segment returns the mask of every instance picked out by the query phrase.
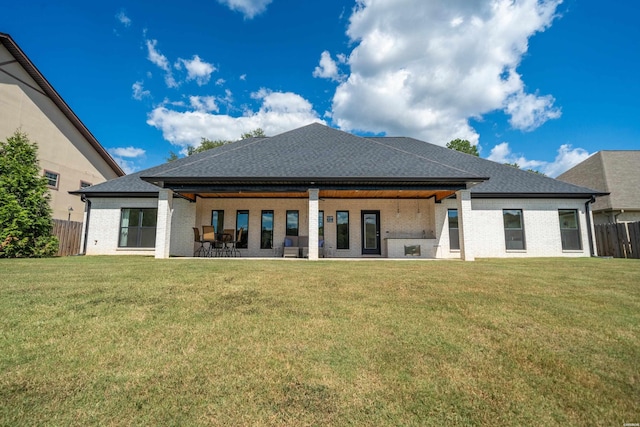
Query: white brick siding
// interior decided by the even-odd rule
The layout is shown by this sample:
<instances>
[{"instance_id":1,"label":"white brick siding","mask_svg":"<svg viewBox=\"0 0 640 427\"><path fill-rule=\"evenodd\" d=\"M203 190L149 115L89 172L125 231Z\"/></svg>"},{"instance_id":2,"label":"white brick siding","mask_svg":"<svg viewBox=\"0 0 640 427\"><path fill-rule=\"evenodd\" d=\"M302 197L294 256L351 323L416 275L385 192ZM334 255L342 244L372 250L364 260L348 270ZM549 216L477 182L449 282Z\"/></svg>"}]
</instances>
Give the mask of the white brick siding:
<instances>
[{"instance_id":1,"label":"white brick siding","mask_svg":"<svg viewBox=\"0 0 640 427\"><path fill-rule=\"evenodd\" d=\"M471 199L472 225L469 238L473 240L474 257L590 256L584 200L534 199ZM432 241L425 243L432 247L421 248L423 255L439 258L460 258L462 251L450 250L447 209L458 209L457 199L448 199L436 204L432 198L423 200L369 199L319 199L319 208L324 214L325 255L329 257L361 257L361 210L380 210L381 257L388 256L385 237L419 237L423 235ZM308 198L292 199L248 198L242 199L217 198L207 199L199 198L195 204L180 198L174 198L172 207L170 255L175 256L192 256L195 248L192 227L211 224L211 210L225 210L224 228L235 229L236 210L249 210L249 235L248 248L239 250L244 257L269 257L281 254L285 231L287 210L299 210L299 235L308 235L309 220L308 215L309 202ZM135 254L154 255L154 249L118 249L118 240L121 208L158 208L158 200L154 198L94 198L92 204L86 254L90 255L107 254ZM526 247L525 251L506 251L502 209L523 209ZM563 251L561 245L558 209L576 209L579 215L582 251ZM274 249L260 249L261 210L272 210L274 214ZM350 249L336 249L336 211L349 211ZM328 222L327 217L333 217L333 222Z\"/></svg>"},{"instance_id":2,"label":"white brick siding","mask_svg":"<svg viewBox=\"0 0 640 427\"><path fill-rule=\"evenodd\" d=\"M380 227L382 256L386 256L384 238L393 235L422 235L423 229L427 237L433 237L435 233L434 209L434 199L420 200L368 199L319 199L319 210L324 211L325 247L325 255L332 257L361 257L361 210L380 210ZM225 210L224 228L235 228L236 210L249 210L249 240L247 249L241 249L242 256L273 256L280 253L285 236L286 218L286 210L299 210L299 235L308 235L309 220L307 211L309 204L308 199L259 199L255 198L239 199L215 198L217 199L199 199L195 223L198 227L211 224L211 210ZM274 210L274 249L260 249L261 210ZM336 211L349 211L349 249L336 249ZM333 222L329 223L326 217L333 217Z\"/></svg>"},{"instance_id":3,"label":"white brick siding","mask_svg":"<svg viewBox=\"0 0 640 427\"><path fill-rule=\"evenodd\" d=\"M154 255L156 249L152 248L139 249L123 248L118 248L118 243L120 228L121 208L157 208L158 204L157 198L95 198L91 200L91 207L89 223L89 232L87 238L86 255L122 255L126 254L147 255Z\"/></svg>"},{"instance_id":4,"label":"white brick siding","mask_svg":"<svg viewBox=\"0 0 640 427\"><path fill-rule=\"evenodd\" d=\"M170 252L171 256L192 256L195 249L194 234L192 229L195 224L196 212L196 204L180 198L174 198L173 203L173 209L171 231L171 243Z\"/></svg>"},{"instance_id":5,"label":"white brick siding","mask_svg":"<svg viewBox=\"0 0 640 427\"><path fill-rule=\"evenodd\" d=\"M568 256L590 256L584 201L576 200L542 199L472 199L474 219L473 239L476 243L475 257L545 257ZM563 251L561 243L558 209L577 209L579 216L582 251ZM503 209L521 209L523 214L525 241L525 251L506 251L503 216Z\"/></svg>"}]
</instances>

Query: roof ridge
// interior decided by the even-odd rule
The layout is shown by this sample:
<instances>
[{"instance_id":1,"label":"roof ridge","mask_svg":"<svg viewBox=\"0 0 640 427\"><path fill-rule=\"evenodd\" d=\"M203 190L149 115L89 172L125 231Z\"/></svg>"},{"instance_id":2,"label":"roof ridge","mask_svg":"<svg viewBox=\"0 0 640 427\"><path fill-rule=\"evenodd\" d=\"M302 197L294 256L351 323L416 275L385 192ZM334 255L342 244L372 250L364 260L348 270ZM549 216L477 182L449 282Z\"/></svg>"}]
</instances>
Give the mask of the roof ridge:
<instances>
[{"instance_id":1,"label":"roof ridge","mask_svg":"<svg viewBox=\"0 0 640 427\"><path fill-rule=\"evenodd\" d=\"M361 137L365 139L369 140L375 143L400 152L414 156L435 164L454 170L466 173L466 174L471 173L463 169L448 165L441 162L436 161L420 154L414 153L404 150L402 150L397 147L387 144L382 144L381 142L377 141L373 138ZM418 140L413 138L409 138L422 143L437 146L436 144L432 144L428 142ZM383 138L388 138L386 137L380 137ZM406 137L400 137L403 138L408 138Z\"/></svg>"}]
</instances>

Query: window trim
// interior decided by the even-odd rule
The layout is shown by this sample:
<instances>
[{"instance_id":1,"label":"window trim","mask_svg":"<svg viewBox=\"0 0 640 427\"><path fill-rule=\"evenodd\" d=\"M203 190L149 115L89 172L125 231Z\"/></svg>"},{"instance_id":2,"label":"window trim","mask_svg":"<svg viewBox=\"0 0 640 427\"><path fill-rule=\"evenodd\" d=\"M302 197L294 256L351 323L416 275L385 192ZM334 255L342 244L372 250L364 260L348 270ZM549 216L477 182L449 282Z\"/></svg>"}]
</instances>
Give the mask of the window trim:
<instances>
[{"instance_id":1,"label":"window trim","mask_svg":"<svg viewBox=\"0 0 640 427\"><path fill-rule=\"evenodd\" d=\"M578 209L558 209L559 228L560 232L561 247L563 252L581 252L584 250L583 247L581 231L580 224L580 218L578 214ZM575 232L577 236L578 248L565 248L565 239L563 239L563 231L567 230L571 230ZM573 212L576 226L575 228L563 228L561 220L561 211L568 212Z\"/></svg>"},{"instance_id":2,"label":"window trim","mask_svg":"<svg viewBox=\"0 0 640 427\"><path fill-rule=\"evenodd\" d=\"M273 240L275 224L275 219L274 210L261 210L261 222L260 245L260 249L273 249ZM271 215L271 229L269 230L271 234L270 239L270 245L267 247L264 243L264 235L265 231L264 224L265 215Z\"/></svg>"},{"instance_id":3,"label":"window trim","mask_svg":"<svg viewBox=\"0 0 640 427\"><path fill-rule=\"evenodd\" d=\"M459 226L459 216L458 209L452 209L447 209L447 221L449 236L449 250L453 252L460 252ZM451 230L457 230L457 242L457 246L455 249L453 245ZM451 227L451 218L450 213L455 211L456 215L456 227Z\"/></svg>"},{"instance_id":4,"label":"window trim","mask_svg":"<svg viewBox=\"0 0 640 427\"><path fill-rule=\"evenodd\" d=\"M511 208L502 210L503 226L505 241L505 250L508 252L526 252L527 249L524 219L524 210L519 208ZM522 248L508 248L508 239L507 232L510 231L518 231L518 229L521 233L522 241ZM507 228L507 224L505 223L506 213L509 211L518 211L520 220L520 228Z\"/></svg>"},{"instance_id":5,"label":"window trim","mask_svg":"<svg viewBox=\"0 0 640 427\"><path fill-rule=\"evenodd\" d=\"M60 173L51 170L45 169L43 171L43 175L47 180L47 184L48 188L57 190L59 189L60 181ZM56 175L56 184L57 185L53 186L49 183L49 177L47 177L47 173Z\"/></svg>"},{"instance_id":6,"label":"window trim","mask_svg":"<svg viewBox=\"0 0 640 427\"><path fill-rule=\"evenodd\" d=\"M218 234L222 234L224 229L224 210L216 209L212 209L211 212L211 224L214 228L214 233ZM217 212L218 214L218 224L214 224L214 213Z\"/></svg>"},{"instance_id":7,"label":"window trim","mask_svg":"<svg viewBox=\"0 0 640 427\"><path fill-rule=\"evenodd\" d=\"M236 218L235 233L234 240L237 238L240 228L238 228L238 219L239 215L246 214L247 218L247 227L245 230L243 226L243 233L241 241L236 241L236 248L241 249L248 249L249 243L248 237L250 221L250 211L247 209L237 209L236 212Z\"/></svg>"},{"instance_id":8,"label":"window trim","mask_svg":"<svg viewBox=\"0 0 640 427\"><path fill-rule=\"evenodd\" d=\"M336 212L336 250L350 250L350 225L349 210L341 210ZM346 228L346 247L340 247L340 243L339 232L338 227L341 225L340 220L340 213L346 213L347 217Z\"/></svg>"},{"instance_id":9,"label":"window trim","mask_svg":"<svg viewBox=\"0 0 640 427\"><path fill-rule=\"evenodd\" d=\"M122 250L151 250L155 248L157 228L157 220L158 208L138 207L122 207L120 210L120 216L117 243L117 249ZM142 226L141 223L145 215L139 215L138 225L133 227L128 226L125 228L135 228L139 230L146 229L153 229L154 231L153 246L140 246L142 238L142 233L138 232L136 239L135 246L124 246L121 244L122 240L122 233L123 227L122 223L123 219L123 214L126 209L132 211L137 210L138 212L143 211L155 211L155 226Z\"/></svg>"},{"instance_id":10,"label":"window trim","mask_svg":"<svg viewBox=\"0 0 640 427\"><path fill-rule=\"evenodd\" d=\"M299 236L300 230L300 217L299 210L288 210L286 211L285 222L285 236ZM289 221L289 214L294 214L295 212L296 218L296 234L290 234Z\"/></svg>"},{"instance_id":11,"label":"window trim","mask_svg":"<svg viewBox=\"0 0 640 427\"><path fill-rule=\"evenodd\" d=\"M319 210L318 213L318 236L324 238L325 227L324 210Z\"/></svg>"}]
</instances>

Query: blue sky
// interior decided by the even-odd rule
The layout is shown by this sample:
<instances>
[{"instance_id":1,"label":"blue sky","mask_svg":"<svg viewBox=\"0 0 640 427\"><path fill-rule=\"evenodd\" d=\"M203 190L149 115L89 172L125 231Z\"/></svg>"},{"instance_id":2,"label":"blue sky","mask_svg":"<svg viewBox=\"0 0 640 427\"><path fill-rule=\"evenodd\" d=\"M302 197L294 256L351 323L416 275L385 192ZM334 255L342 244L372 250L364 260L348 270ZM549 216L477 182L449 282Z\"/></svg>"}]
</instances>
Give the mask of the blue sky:
<instances>
[{"instance_id":1,"label":"blue sky","mask_svg":"<svg viewBox=\"0 0 640 427\"><path fill-rule=\"evenodd\" d=\"M197 145L201 138L233 140L259 126L270 136L316 121L357 134L410 136L441 145L460 137L479 144L482 157L502 162L513 162L554 176L599 150L640 149L640 85L637 81L640 56L639 2L628 0L605 3L593 0L335 0L309 1L261 0L184 0L180 2L33 0L3 4L0 20L0 32L9 33L105 148L130 172L163 163L170 152L183 153L187 145Z\"/></svg>"}]
</instances>

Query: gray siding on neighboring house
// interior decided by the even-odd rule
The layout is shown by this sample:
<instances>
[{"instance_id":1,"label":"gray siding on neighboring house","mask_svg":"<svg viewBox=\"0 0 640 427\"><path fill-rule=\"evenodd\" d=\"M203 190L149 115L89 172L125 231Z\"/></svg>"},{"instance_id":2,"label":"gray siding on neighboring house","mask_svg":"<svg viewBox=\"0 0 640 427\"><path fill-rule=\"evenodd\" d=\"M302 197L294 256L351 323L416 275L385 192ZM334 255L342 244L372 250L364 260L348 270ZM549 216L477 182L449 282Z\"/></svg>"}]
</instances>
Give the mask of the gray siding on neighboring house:
<instances>
[{"instance_id":1,"label":"gray siding on neighboring house","mask_svg":"<svg viewBox=\"0 0 640 427\"><path fill-rule=\"evenodd\" d=\"M601 191L610 193L610 195L598 197L592 208L595 213L603 212L640 211L640 150L629 150L625 151L600 151L556 178L573 184L589 187Z\"/></svg>"}]
</instances>

